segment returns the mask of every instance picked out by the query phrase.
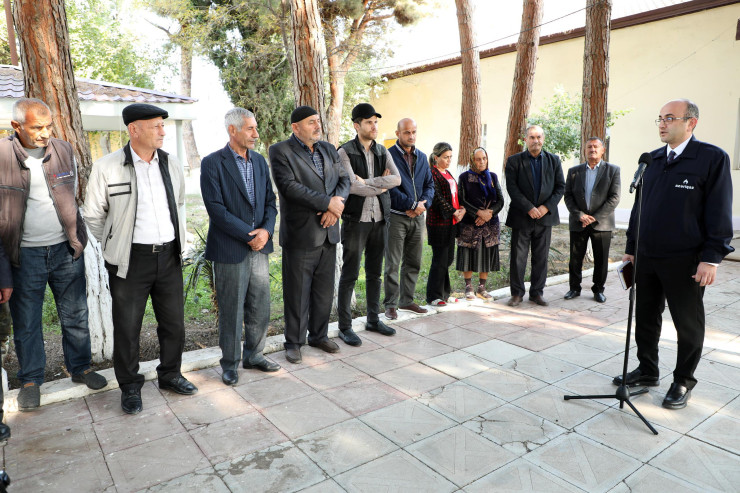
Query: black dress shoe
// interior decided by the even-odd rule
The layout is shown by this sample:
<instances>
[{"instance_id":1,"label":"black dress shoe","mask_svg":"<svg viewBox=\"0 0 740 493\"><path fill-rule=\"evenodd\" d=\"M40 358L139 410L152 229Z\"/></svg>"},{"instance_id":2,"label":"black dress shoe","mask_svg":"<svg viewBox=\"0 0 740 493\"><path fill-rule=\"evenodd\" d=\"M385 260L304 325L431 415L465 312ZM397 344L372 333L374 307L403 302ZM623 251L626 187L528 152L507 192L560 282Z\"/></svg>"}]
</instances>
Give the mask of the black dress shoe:
<instances>
[{"instance_id":1,"label":"black dress shoe","mask_svg":"<svg viewBox=\"0 0 740 493\"><path fill-rule=\"evenodd\" d=\"M580 291L569 290L564 296L565 301L566 300L570 300L572 299L580 296Z\"/></svg>"},{"instance_id":2,"label":"black dress shoe","mask_svg":"<svg viewBox=\"0 0 740 493\"><path fill-rule=\"evenodd\" d=\"M351 346L361 346L362 342L360 338L350 327L349 329L339 331L338 337L347 344Z\"/></svg>"},{"instance_id":3,"label":"black dress shoe","mask_svg":"<svg viewBox=\"0 0 740 493\"><path fill-rule=\"evenodd\" d=\"M121 407L124 412L128 414L137 414L142 411L143 408L140 389L131 389L127 390L122 390L121 403Z\"/></svg>"},{"instance_id":4,"label":"black dress shoe","mask_svg":"<svg viewBox=\"0 0 740 493\"><path fill-rule=\"evenodd\" d=\"M286 348L286 352L285 356L287 361L294 364L298 364L302 362L302 357L300 348Z\"/></svg>"},{"instance_id":5,"label":"black dress shoe","mask_svg":"<svg viewBox=\"0 0 740 493\"><path fill-rule=\"evenodd\" d=\"M10 438L11 434L11 432L10 427L3 423L0 423L0 441Z\"/></svg>"},{"instance_id":6,"label":"black dress shoe","mask_svg":"<svg viewBox=\"0 0 740 493\"><path fill-rule=\"evenodd\" d=\"M689 399L692 391L683 385L673 382L670 387L663 401L662 406L668 409L680 409L685 408Z\"/></svg>"},{"instance_id":7,"label":"black dress shoe","mask_svg":"<svg viewBox=\"0 0 740 493\"><path fill-rule=\"evenodd\" d=\"M544 296L538 295L532 296L530 295L529 299L530 301L535 303L540 306L547 306L550 304L542 297Z\"/></svg>"},{"instance_id":8,"label":"black dress shoe","mask_svg":"<svg viewBox=\"0 0 740 493\"><path fill-rule=\"evenodd\" d=\"M643 374L641 370L638 368L626 374L627 378L626 384L628 387L645 386L659 386L659 376L652 376ZM622 386L622 376L620 375L613 378L613 385Z\"/></svg>"},{"instance_id":9,"label":"black dress shoe","mask_svg":"<svg viewBox=\"0 0 740 493\"><path fill-rule=\"evenodd\" d=\"M239 380L238 374L236 370L225 370L222 374L222 379L223 383L227 385L232 386L238 383L238 378Z\"/></svg>"},{"instance_id":10,"label":"black dress shoe","mask_svg":"<svg viewBox=\"0 0 740 493\"><path fill-rule=\"evenodd\" d=\"M369 322L365 325L366 330L378 333L385 336L391 336L395 334L396 330L388 326L380 321L378 321L373 323Z\"/></svg>"},{"instance_id":11,"label":"black dress shoe","mask_svg":"<svg viewBox=\"0 0 740 493\"><path fill-rule=\"evenodd\" d=\"M278 364L273 362L266 359L264 359L256 363L249 363L246 361L243 362L243 369L255 369L259 370L263 372L276 372L282 367Z\"/></svg>"},{"instance_id":12,"label":"black dress shoe","mask_svg":"<svg viewBox=\"0 0 740 493\"><path fill-rule=\"evenodd\" d=\"M602 293L595 293L594 296L594 300L600 303L604 303L606 300L606 296Z\"/></svg>"},{"instance_id":13,"label":"black dress shoe","mask_svg":"<svg viewBox=\"0 0 740 493\"><path fill-rule=\"evenodd\" d=\"M318 348L328 353L334 353L339 352L339 346L334 342L328 339L317 342L308 342L309 346Z\"/></svg>"},{"instance_id":14,"label":"black dress shoe","mask_svg":"<svg viewBox=\"0 0 740 493\"><path fill-rule=\"evenodd\" d=\"M522 302L523 300L524 299L520 296L515 295L511 297L507 303L508 306L515 307L519 306Z\"/></svg>"},{"instance_id":15,"label":"black dress shoe","mask_svg":"<svg viewBox=\"0 0 740 493\"><path fill-rule=\"evenodd\" d=\"M168 380L159 379L159 389L169 390L182 395L192 395L198 392L197 386L195 386L181 375Z\"/></svg>"}]
</instances>

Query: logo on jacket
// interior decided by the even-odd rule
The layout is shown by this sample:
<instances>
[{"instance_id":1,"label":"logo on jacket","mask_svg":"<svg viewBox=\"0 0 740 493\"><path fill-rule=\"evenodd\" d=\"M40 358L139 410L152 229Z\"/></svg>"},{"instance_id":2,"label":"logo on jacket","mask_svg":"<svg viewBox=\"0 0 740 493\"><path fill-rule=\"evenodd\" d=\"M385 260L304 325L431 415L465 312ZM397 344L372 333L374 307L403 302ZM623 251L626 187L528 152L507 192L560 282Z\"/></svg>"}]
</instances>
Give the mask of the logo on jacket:
<instances>
[{"instance_id":1,"label":"logo on jacket","mask_svg":"<svg viewBox=\"0 0 740 493\"><path fill-rule=\"evenodd\" d=\"M694 186L689 185L689 181L686 179L685 178L681 184L677 184L676 183L675 188L680 188L688 190L693 190L694 188Z\"/></svg>"}]
</instances>

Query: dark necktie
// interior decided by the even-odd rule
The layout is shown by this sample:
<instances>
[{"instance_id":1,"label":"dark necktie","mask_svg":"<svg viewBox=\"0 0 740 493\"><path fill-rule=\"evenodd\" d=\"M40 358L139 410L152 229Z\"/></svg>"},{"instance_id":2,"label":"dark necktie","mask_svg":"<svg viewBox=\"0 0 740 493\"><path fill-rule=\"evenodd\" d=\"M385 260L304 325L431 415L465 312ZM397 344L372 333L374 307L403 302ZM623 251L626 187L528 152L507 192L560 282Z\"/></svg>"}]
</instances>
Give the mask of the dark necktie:
<instances>
[{"instance_id":1,"label":"dark necktie","mask_svg":"<svg viewBox=\"0 0 740 493\"><path fill-rule=\"evenodd\" d=\"M668 155L667 161L669 164L673 162L676 158L676 154L672 149Z\"/></svg>"}]
</instances>

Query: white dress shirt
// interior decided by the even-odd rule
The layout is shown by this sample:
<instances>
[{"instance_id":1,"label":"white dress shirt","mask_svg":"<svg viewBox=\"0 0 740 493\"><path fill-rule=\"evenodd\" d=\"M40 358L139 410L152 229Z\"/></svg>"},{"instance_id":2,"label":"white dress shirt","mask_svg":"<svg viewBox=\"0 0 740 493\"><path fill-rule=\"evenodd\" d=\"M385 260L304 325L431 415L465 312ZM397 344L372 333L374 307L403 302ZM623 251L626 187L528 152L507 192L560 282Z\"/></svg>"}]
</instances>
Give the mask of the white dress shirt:
<instances>
[{"instance_id":1,"label":"white dress shirt","mask_svg":"<svg viewBox=\"0 0 740 493\"><path fill-rule=\"evenodd\" d=\"M159 166L158 156L156 152L150 163L146 162L134 152L133 148L131 148L132 157L136 173L138 194L137 201L137 210L133 236L133 243L146 244L161 244L175 240L175 232L170 215L165 186L163 180Z\"/></svg>"}]
</instances>

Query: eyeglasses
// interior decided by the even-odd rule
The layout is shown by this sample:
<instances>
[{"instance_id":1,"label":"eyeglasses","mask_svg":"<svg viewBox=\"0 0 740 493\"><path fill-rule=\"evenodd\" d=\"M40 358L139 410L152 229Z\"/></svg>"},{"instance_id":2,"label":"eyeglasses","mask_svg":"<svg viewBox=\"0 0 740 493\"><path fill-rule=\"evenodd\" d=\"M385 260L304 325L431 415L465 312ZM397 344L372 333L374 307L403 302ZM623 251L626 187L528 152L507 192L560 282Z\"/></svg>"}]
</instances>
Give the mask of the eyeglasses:
<instances>
[{"instance_id":1,"label":"eyeglasses","mask_svg":"<svg viewBox=\"0 0 740 493\"><path fill-rule=\"evenodd\" d=\"M693 117L667 117L665 118L659 118L655 120L655 123L658 127L663 121L666 125L670 124L675 121L682 120L687 120Z\"/></svg>"}]
</instances>

